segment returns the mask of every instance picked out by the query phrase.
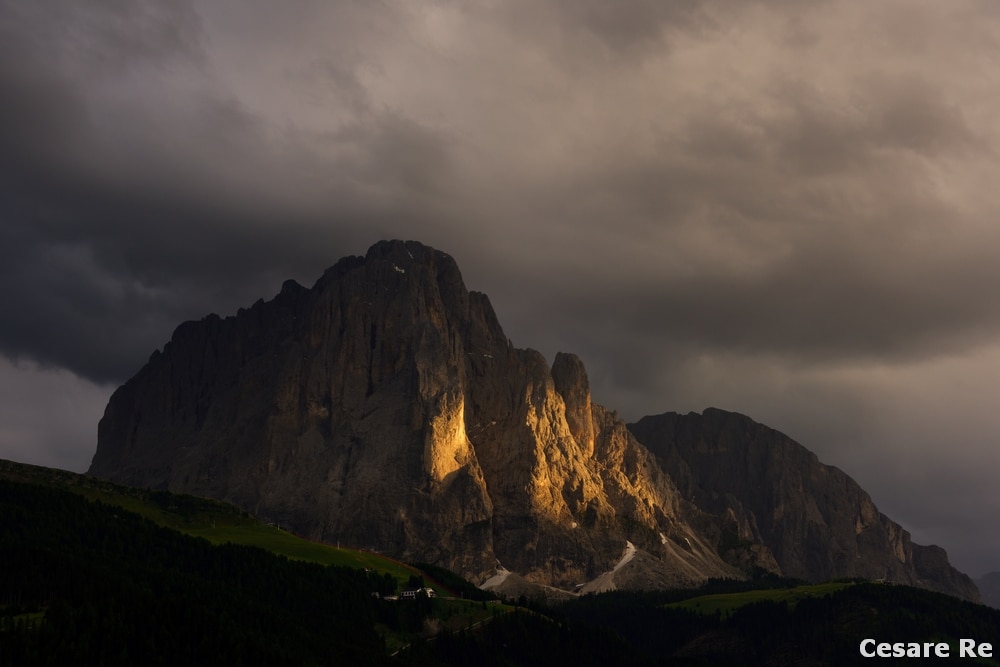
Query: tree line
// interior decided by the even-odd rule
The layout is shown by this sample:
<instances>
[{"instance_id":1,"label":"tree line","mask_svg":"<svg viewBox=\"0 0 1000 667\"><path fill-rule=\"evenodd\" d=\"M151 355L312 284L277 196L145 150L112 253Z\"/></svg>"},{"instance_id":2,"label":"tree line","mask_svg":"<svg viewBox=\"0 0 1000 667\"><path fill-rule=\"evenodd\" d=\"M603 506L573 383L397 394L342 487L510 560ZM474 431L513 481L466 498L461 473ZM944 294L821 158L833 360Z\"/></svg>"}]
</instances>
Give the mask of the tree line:
<instances>
[{"instance_id":1,"label":"tree line","mask_svg":"<svg viewBox=\"0 0 1000 667\"><path fill-rule=\"evenodd\" d=\"M626 667L661 665L871 664L858 653L858 643L867 636L886 642L973 639L1000 647L1000 611L910 587L859 583L826 596L801 599L794 605L764 600L740 608L725 617L669 607L670 603L702 594L794 586L797 581L776 579L748 582L710 581L700 591L619 592L585 596L553 607L522 600L518 613L499 614L484 624L415 642L393 659L386 654L385 633L418 636L440 601L424 597L408 602L386 600L397 588L391 575L294 561L257 548L231 545L218 546L159 526L136 514L53 487L0 480L0 665L172 665L186 663L232 665L477 665L503 667L618 665ZM466 597L479 597L478 589L447 571L421 563L424 573Z\"/></svg>"}]
</instances>

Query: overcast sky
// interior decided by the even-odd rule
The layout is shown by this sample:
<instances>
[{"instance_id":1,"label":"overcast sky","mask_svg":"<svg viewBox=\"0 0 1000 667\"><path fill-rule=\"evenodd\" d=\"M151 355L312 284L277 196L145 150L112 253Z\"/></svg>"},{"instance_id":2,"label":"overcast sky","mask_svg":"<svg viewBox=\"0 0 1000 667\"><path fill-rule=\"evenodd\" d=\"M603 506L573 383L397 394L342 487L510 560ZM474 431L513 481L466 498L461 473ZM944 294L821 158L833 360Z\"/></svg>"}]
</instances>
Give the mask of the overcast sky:
<instances>
[{"instance_id":1,"label":"overcast sky","mask_svg":"<svg viewBox=\"0 0 1000 667\"><path fill-rule=\"evenodd\" d=\"M741 412L788 434L855 478L920 543L938 543L972 576L1000 568L1000 395L1000 4L992 0L716 0L302 1L206 0L0 0L0 457L84 472L96 447L96 426L112 390L136 372L179 322L273 298L287 277L311 286L327 266L384 238L416 239L455 256L469 288L487 293L515 346L580 354L589 371L595 399L632 421L645 414L719 407Z\"/></svg>"}]
</instances>

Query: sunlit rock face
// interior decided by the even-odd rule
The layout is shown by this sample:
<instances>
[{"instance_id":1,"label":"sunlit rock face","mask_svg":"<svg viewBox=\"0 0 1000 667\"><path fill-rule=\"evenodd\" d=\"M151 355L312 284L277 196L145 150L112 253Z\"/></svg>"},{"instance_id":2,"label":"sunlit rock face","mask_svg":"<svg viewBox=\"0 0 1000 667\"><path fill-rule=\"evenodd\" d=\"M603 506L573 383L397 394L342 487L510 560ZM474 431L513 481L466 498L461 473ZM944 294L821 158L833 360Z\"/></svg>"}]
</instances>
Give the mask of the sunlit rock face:
<instances>
[{"instance_id":1,"label":"sunlit rock face","mask_svg":"<svg viewBox=\"0 0 1000 667\"><path fill-rule=\"evenodd\" d=\"M592 402L585 369L577 357L560 353L551 368L538 352L514 348L504 334L486 296L467 290L452 258L415 242L376 243L364 257L347 257L328 270L310 290L290 281L276 297L224 319L214 316L180 325L167 345L113 395L99 427L99 444L89 473L120 482L222 498L309 537L441 564L477 581L489 577L499 562L528 581L563 586L580 585L614 566L628 540L651 559L649 581L686 586L708 577L739 576L713 549L718 522L682 499L673 483L617 416Z\"/></svg>"},{"instance_id":2,"label":"sunlit rock face","mask_svg":"<svg viewBox=\"0 0 1000 667\"><path fill-rule=\"evenodd\" d=\"M377 550L405 559L437 563L481 583L503 568L521 585L583 586L583 590L688 586L709 578L768 571L815 580L838 576L884 578L978 599L974 584L950 566L942 549L913 545L906 531L882 515L854 482L784 436L739 415L711 410L702 415L648 417L630 428L615 414L592 402L584 363L571 354L558 354L550 367L540 353L511 346L485 295L467 291L453 258L415 242L379 242L363 257L345 257L308 289L289 280L278 295L224 319L214 315L178 326L170 342L112 396L100 425L98 447L89 473L115 481L224 499L312 539Z\"/></svg>"},{"instance_id":3,"label":"sunlit rock face","mask_svg":"<svg viewBox=\"0 0 1000 667\"><path fill-rule=\"evenodd\" d=\"M912 544L909 533L877 510L869 495L841 470L820 463L815 455L783 434L736 413L710 409L699 415L670 413L646 417L628 427L634 435L656 455L659 463L671 476L683 494L702 509L722 519L726 529L718 550L726 556L726 549L739 544L765 545L784 575L816 581L839 577L864 577L923 587L979 602L979 593L972 579L951 567L942 548Z\"/></svg>"}]
</instances>

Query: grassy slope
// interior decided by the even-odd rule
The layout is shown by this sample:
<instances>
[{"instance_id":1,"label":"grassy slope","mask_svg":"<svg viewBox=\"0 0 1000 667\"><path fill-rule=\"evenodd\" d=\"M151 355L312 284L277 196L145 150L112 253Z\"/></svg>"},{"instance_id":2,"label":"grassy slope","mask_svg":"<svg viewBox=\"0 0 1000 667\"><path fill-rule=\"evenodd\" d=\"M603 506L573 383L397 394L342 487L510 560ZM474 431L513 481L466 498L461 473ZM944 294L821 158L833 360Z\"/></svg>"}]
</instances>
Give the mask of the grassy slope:
<instances>
[{"instance_id":1,"label":"grassy slope","mask_svg":"<svg viewBox=\"0 0 1000 667\"><path fill-rule=\"evenodd\" d=\"M766 589L729 593L703 595L667 605L672 608L683 609L707 615L714 615L719 612L724 618L737 609L756 602L767 601L785 603L792 607L802 599L816 597L822 597L839 591L854 584L846 582L824 582L826 583L801 585L793 588Z\"/></svg>"},{"instance_id":2,"label":"grassy slope","mask_svg":"<svg viewBox=\"0 0 1000 667\"><path fill-rule=\"evenodd\" d=\"M374 553L312 542L274 526L264 524L232 505L214 500L133 488L66 471L0 460L0 478L62 488L138 514L160 525L197 537L202 537L214 544L230 543L258 547L291 559L329 565L363 568L391 574L402 588L411 575L423 576L422 572L404 563ZM429 580L428 586L436 589L439 595L450 595L449 591Z\"/></svg>"},{"instance_id":3,"label":"grassy slope","mask_svg":"<svg viewBox=\"0 0 1000 667\"><path fill-rule=\"evenodd\" d=\"M411 576L417 575L440 596L434 606L436 622L428 630L458 630L479 625L497 614L512 611L512 606L502 604L474 602L467 599L447 599L452 596L458 597L450 587L437 581L433 571L427 572L397 560L371 552L323 544L304 539L278 527L262 523L233 505L216 500L129 487L66 471L0 460L0 478L70 491L92 500L137 514L161 526L219 545L228 543L256 547L291 559L324 565L369 570L393 576L399 590L405 588ZM394 633L380 625L380 631L390 653L409 644L420 635Z\"/></svg>"},{"instance_id":4,"label":"grassy slope","mask_svg":"<svg viewBox=\"0 0 1000 667\"><path fill-rule=\"evenodd\" d=\"M995 612L937 594L906 588L832 582L794 587L702 595L666 605L663 599L643 605L641 593L620 608L614 608L615 596L598 596L578 603L608 606L604 613L592 615L580 629L597 637L607 628L616 628L636 646L649 646L649 656L673 655L700 664L730 664L727 647L735 647L748 664L770 664L789 651L816 664L853 664L858 661L857 642L863 636L917 639L971 637L999 645ZM293 559L387 572L403 583L415 569L376 554L312 543L272 526L263 525L231 505L215 501L130 488L63 471L0 461L0 477L64 489L107 504L131 510L161 525L217 543L230 542L261 547ZM501 658L522 643L535 651L540 644L567 651L568 632L575 626L562 624L554 629L534 629L531 638L516 626L516 646L506 635L492 639L489 632L464 633L454 640L469 649L481 636L486 657ZM508 608L504 606L456 600L437 600L435 622L439 629L468 629ZM425 633L381 633L390 653ZM647 625L649 641L625 631L634 629L640 636ZM752 648L755 658L745 655ZM523 615L502 615L506 619Z\"/></svg>"}]
</instances>

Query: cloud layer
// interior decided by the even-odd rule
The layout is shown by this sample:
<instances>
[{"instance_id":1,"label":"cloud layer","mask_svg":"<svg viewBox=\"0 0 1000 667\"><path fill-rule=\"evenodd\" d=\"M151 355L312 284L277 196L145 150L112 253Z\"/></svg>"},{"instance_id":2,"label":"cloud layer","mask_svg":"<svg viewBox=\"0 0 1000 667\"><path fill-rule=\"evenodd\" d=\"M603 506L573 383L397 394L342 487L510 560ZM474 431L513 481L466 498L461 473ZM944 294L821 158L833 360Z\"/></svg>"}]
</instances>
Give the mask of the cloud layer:
<instances>
[{"instance_id":1,"label":"cloud layer","mask_svg":"<svg viewBox=\"0 0 1000 667\"><path fill-rule=\"evenodd\" d=\"M1000 545L978 538L1000 505L986 471L996 468L1000 421L988 399L1000 366L998 179L1000 11L992 1L843 1L527 2L265 2L120 0L104 3L0 1L0 225L0 351L6 358L0 388L60 377L96 398L80 400L78 411L94 421L89 435L66 439L92 449L99 403L185 320L236 308L273 295L286 277L309 285L333 262L382 238L415 238L454 255L470 287L488 293L515 345L580 353L590 372L597 399L631 418L672 409L731 408L785 431L862 482L882 508L924 540L941 542L972 573L1000 568ZM42 419L28 433L5 428L1 454L25 461L23 443L49 441ZM38 446L38 462L78 468L81 457ZM36 411L52 409L45 392L37 393Z\"/></svg>"}]
</instances>

